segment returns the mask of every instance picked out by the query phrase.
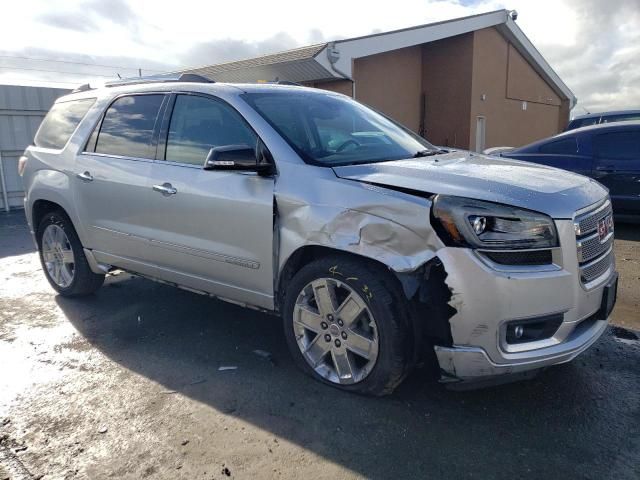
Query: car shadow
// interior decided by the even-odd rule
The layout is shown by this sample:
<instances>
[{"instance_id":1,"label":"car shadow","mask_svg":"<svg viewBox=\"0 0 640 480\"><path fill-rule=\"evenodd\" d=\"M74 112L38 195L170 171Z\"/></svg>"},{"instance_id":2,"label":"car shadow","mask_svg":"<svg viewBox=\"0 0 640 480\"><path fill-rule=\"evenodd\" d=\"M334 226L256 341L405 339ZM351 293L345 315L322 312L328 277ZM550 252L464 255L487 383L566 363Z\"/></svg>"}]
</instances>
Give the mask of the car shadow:
<instances>
[{"instance_id":1,"label":"car shadow","mask_svg":"<svg viewBox=\"0 0 640 480\"><path fill-rule=\"evenodd\" d=\"M620 240L636 241L640 241L640 223L627 223L615 222L615 239Z\"/></svg>"},{"instance_id":2,"label":"car shadow","mask_svg":"<svg viewBox=\"0 0 640 480\"><path fill-rule=\"evenodd\" d=\"M634 395L611 380L595 350L584 355L579 361L549 369L533 380L469 392L454 392L433 381L426 380L419 370L409 377L391 397L369 398L342 392L314 381L295 368L287 350L280 318L124 274L107 279L105 286L95 295L80 299L55 298L71 323L95 347L120 365L221 412L242 419L369 478L454 478L477 473L480 478L521 477L532 471L549 478L591 476L596 472L586 459L604 459L603 468L619 454L621 441L614 422L602 409L613 409L608 396ZM254 353L254 349L271 353L270 358ZM237 370L218 371L223 366L236 366Z\"/></svg>"},{"instance_id":3,"label":"car shadow","mask_svg":"<svg viewBox=\"0 0 640 480\"><path fill-rule=\"evenodd\" d=\"M25 254L36 251L35 245L25 220L24 210L13 210L9 212L0 212L0 258Z\"/></svg>"}]
</instances>

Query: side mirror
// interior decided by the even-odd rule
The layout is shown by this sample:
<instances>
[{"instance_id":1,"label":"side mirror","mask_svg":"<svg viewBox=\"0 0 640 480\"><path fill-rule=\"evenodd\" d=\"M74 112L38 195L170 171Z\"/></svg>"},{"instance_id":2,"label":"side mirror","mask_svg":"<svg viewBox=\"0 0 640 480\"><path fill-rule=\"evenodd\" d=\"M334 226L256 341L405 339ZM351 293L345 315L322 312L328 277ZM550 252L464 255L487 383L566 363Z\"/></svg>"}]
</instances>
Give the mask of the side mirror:
<instances>
[{"instance_id":1,"label":"side mirror","mask_svg":"<svg viewBox=\"0 0 640 480\"><path fill-rule=\"evenodd\" d=\"M239 145L230 145L215 147L210 150L207 156L204 167L205 170L220 170L243 171L254 171L263 174L271 171L271 164L267 163L259 163L254 148L244 144Z\"/></svg>"}]
</instances>

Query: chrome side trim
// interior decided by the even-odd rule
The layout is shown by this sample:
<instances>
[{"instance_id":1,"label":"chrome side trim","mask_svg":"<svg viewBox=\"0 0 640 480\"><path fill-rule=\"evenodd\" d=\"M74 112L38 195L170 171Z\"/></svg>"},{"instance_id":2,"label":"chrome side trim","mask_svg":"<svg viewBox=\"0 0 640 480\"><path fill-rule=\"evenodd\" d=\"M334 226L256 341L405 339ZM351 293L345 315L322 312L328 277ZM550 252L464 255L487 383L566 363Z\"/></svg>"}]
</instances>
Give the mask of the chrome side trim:
<instances>
[{"instance_id":1,"label":"chrome side trim","mask_svg":"<svg viewBox=\"0 0 640 480\"><path fill-rule=\"evenodd\" d=\"M151 245L198 257L217 261L251 269L260 269L260 263L254 260L240 257L235 257L212 251L197 249L180 244L176 244L157 240L131 234L103 227L92 225L92 228L107 232L115 235L128 237L132 239L147 243Z\"/></svg>"}]
</instances>

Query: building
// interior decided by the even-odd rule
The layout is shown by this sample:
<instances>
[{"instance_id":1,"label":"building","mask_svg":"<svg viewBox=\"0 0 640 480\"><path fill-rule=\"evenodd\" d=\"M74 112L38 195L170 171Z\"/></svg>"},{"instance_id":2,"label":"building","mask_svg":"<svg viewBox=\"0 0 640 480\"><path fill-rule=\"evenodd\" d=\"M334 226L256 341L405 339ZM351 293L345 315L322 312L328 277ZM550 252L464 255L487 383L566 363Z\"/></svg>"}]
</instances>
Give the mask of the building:
<instances>
[{"instance_id":1,"label":"building","mask_svg":"<svg viewBox=\"0 0 640 480\"><path fill-rule=\"evenodd\" d=\"M478 150L495 146L518 146L561 132L569 121L569 113L577 99L517 25L513 14L505 9L488 13L360 37L319 44L245 60L184 70L223 82L292 81L349 95L384 112L438 145Z\"/></svg>"},{"instance_id":2,"label":"building","mask_svg":"<svg viewBox=\"0 0 640 480\"><path fill-rule=\"evenodd\" d=\"M0 208L8 211L10 207L22 207L24 194L22 180L18 173L18 159L23 153L26 147L32 143L36 132L42 120L57 98L67 93L68 90L52 88L5 85L0 85Z\"/></svg>"}]
</instances>

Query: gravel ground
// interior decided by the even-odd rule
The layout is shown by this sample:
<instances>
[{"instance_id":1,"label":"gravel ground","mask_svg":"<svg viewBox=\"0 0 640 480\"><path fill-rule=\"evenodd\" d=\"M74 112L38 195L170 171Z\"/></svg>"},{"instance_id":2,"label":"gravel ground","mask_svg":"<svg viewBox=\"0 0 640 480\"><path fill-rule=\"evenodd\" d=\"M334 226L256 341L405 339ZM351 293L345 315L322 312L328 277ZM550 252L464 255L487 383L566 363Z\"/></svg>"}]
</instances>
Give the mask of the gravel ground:
<instances>
[{"instance_id":1,"label":"gravel ground","mask_svg":"<svg viewBox=\"0 0 640 480\"><path fill-rule=\"evenodd\" d=\"M183 478L187 479L256 478L594 478L638 479L640 461L640 342L634 332L613 326L596 345L573 362L548 369L532 380L470 392L452 392L429 380L418 370L390 397L375 399L345 394L321 385L298 372L290 362L279 319L124 274L109 277L104 288L94 296L72 300L56 297L44 279L21 213L0 216L0 479ZM618 325L640 328L640 235L637 227L618 227L616 250L621 279L619 300L613 318ZM271 353L268 357L254 353L254 349Z\"/></svg>"}]
</instances>

